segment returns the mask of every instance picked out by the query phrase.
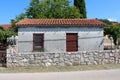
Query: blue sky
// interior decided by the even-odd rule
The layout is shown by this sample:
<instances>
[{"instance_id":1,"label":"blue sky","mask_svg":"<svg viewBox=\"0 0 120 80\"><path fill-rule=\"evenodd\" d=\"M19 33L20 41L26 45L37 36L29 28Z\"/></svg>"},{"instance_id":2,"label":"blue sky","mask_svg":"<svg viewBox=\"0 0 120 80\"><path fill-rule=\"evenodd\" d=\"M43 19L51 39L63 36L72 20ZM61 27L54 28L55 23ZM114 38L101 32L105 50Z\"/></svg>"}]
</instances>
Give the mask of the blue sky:
<instances>
[{"instance_id":1,"label":"blue sky","mask_svg":"<svg viewBox=\"0 0 120 80\"><path fill-rule=\"evenodd\" d=\"M94 18L107 19L120 22L120 0L84 0L86 1L87 15L88 18ZM0 24L9 24L10 20L15 18L15 17L26 10L24 10L28 5L29 7L29 4L30 0L1 0L0 5ZM72 1L71 5L72 3L73 5L73 0L71 0Z\"/></svg>"}]
</instances>

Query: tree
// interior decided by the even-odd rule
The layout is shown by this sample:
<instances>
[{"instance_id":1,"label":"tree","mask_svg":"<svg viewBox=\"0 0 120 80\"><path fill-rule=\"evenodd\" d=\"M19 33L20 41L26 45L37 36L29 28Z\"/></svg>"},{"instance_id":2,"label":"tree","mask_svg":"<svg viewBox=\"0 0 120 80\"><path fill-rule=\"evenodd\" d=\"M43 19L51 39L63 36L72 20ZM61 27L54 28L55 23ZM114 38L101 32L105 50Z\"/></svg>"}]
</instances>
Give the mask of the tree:
<instances>
[{"instance_id":1,"label":"tree","mask_svg":"<svg viewBox=\"0 0 120 80\"><path fill-rule=\"evenodd\" d=\"M97 19L105 23L106 25L104 28L104 35L107 35L111 36L111 31L113 27L112 22L108 21L110 20L104 19Z\"/></svg>"},{"instance_id":2,"label":"tree","mask_svg":"<svg viewBox=\"0 0 120 80\"><path fill-rule=\"evenodd\" d=\"M40 1L41 0L31 0L30 5L26 10L27 17L32 18L37 18L38 16L39 10L39 6L38 8Z\"/></svg>"},{"instance_id":3,"label":"tree","mask_svg":"<svg viewBox=\"0 0 120 80\"><path fill-rule=\"evenodd\" d=\"M16 25L17 22L21 20L22 18L19 18L19 20L17 18L14 20L15 19L11 19L11 23L12 27L8 30L15 32L17 35L18 29L18 27ZM25 18L23 18L23 19L24 19Z\"/></svg>"},{"instance_id":4,"label":"tree","mask_svg":"<svg viewBox=\"0 0 120 80\"><path fill-rule=\"evenodd\" d=\"M120 25L115 25L117 26L110 26L111 29L109 30L112 32L109 34L113 37L115 45L117 45L117 41L119 37L120 39Z\"/></svg>"},{"instance_id":5,"label":"tree","mask_svg":"<svg viewBox=\"0 0 120 80\"><path fill-rule=\"evenodd\" d=\"M20 15L16 16L15 20L12 19L11 22L14 23L15 21L15 23L20 21L21 20L28 17L26 15L25 13L21 13Z\"/></svg>"},{"instance_id":6,"label":"tree","mask_svg":"<svg viewBox=\"0 0 120 80\"><path fill-rule=\"evenodd\" d=\"M106 19L98 19L101 21L107 24L106 25L104 28L104 35L109 35L109 37L113 37L114 43L116 46L118 38L120 38L120 24L115 25L111 24L113 23Z\"/></svg>"},{"instance_id":7,"label":"tree","mask_svg":"<svg viewBox=\"0 0 120 80\"><path fill-rule=\"evenodd\" d=\"M0 28L0 42L4 44L5 46L7 43L7 38L12 37L10 36L17 34L13 31L9 30L5 30Z\"/></svg>"},{"instance_id":8,"label":"tree","mask_svg":"<svg viewBox=\"0 0 120 80\"><path fill-rule=\"evenodd\" d=\"M110 20L104 19L97 19L103 22L107 25L112 25L112 22L108 21Z\"/></svg>"},{"instance_id":9,"label":"tree","mask_svg":"<svg viewBox=\"0 0 120 80\"><path fill-rule=\"evenodd\" d=\"M70 6L69 0L31 0L30 5L26 10L26 14L28 18L77 18L81 17L81 16L78 9L74 7Z\"/></svg>"},{"instance_id":10,"label":"tree","mask_svg":"<svg viewBox=\"0 0 120 80\"><path fill-rule=\"evenodd\" d=\"M74 6L79 9L80 14L82 14L82 17L79 18L87 18L86 11L86 9L85 0L74 0Z\"/></svg>"},{"instance_id":11,"label":"tree","mask_svg":"<svg viewBox=\"0 0 120 80\"><path fill-rule=\"evenodd\" d=\"M1 27L0 30L0 42L2 42L5 38L5 33L3 29Z\"/></svg>"}]
</instances>

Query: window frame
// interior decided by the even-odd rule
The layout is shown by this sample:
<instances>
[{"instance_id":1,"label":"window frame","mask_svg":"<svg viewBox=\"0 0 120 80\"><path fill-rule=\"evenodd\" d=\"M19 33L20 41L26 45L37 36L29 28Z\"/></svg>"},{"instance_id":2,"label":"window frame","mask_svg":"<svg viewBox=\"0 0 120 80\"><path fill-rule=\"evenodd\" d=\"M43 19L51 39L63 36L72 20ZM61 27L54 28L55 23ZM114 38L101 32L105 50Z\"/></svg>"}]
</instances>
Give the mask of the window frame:
<instances>
[{"instance_id":1,"label":"window frame","mask_svg":"<svg viewBox=\"0 0 120 80\"><path fill-rule=\"evenodd\" d=\"M33 36L33 51L39 50L43 50L44 48L44 33L34 33ZM42 47L37 49L36 47L35 49L36 45L35 47L36 42L35 44L35 39L36 35L38 35L42 37L42 45L38 45Z\"/></svg>"}]
</instances>

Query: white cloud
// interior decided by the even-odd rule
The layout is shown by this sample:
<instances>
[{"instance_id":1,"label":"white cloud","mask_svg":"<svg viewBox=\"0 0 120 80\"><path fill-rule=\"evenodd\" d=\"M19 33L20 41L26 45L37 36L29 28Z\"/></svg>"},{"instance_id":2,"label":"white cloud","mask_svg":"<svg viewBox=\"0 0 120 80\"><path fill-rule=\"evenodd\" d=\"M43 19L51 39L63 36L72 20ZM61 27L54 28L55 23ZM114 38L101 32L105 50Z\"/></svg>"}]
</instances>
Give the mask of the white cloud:
<instances>
[{"instance_id":1,"label":"white cloud","mask_svg":"<svg viewBox=\"0 0 120 80\"><path fill-rule=\"evenodd\" d=\"M108 20L113 22L117 22L118 20L114 18L108 18Z\"/></svg>"}]
</instances>

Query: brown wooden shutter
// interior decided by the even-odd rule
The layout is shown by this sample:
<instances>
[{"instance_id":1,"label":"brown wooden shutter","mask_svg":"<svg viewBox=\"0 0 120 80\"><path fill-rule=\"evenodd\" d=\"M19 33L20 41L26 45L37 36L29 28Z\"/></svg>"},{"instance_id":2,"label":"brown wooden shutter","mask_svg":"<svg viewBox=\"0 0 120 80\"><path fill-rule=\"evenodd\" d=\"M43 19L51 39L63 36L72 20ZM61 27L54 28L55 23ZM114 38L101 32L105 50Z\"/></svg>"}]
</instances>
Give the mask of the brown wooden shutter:
<instances>
[{"instance_id":1,"label":"brown wooden shutter","mask_svg":"<svg viewBox=\"0 0 120 80\"><path fill-rule=\"evenodd\" d=\"M33 34L33 50L39 50L44 49L44 34Z\"/></svg>"},{"instance_id":2,"label":"brown wooden shutter","mask_svg":"<svg viewBox=\"0 0 120 80\"><path fill-rule=\"evenodd\" d=\"M78 36L77 35L79 34L75 33L67 33L66 36L66 50L67 52L78 51Z\"/></svg>"}]
</instances>

